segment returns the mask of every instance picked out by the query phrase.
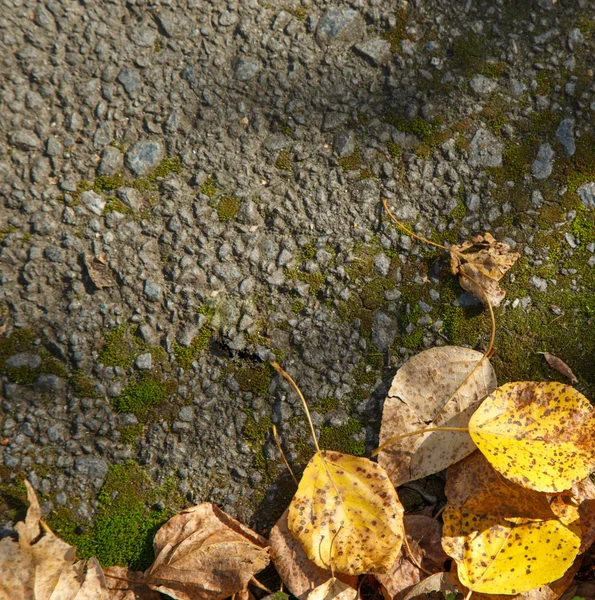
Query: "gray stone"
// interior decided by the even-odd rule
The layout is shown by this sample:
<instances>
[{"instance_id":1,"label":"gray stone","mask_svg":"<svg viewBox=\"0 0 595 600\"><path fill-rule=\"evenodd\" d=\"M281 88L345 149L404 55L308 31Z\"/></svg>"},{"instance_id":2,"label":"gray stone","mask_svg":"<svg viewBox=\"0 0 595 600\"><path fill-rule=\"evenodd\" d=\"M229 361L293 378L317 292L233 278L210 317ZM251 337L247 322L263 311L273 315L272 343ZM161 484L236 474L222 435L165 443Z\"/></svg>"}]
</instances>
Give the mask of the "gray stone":
<instances>
[{"instance_id":1,"label":"gray stone","mask_svg":"<svg viewBox=\"0 0 595 600\"><path fill-rule=\"evenodd\" d=\"M41 373L34 379L33 387L36 392L44 394L56 394L62 392L66 389L67 383L64 378L48 373Z\"/></svg>"},{"instance_id":2,"label":"gray stone","mask_svg":"<svg viewBox=\"0 0 595 600\"><path fill-rule=\"evenodd\" d=\"M546 292L547 290L547 281L544 279L536 276L532 276L529 280L528 282L533 288L539 292Z\"/></svg>"},{"instance_id":3,"label":"gray stone","mask_svg":"<svg viewBox=\"0 0 595 600\"><path fill-rule=\"evenodd\" d=\"M6 361L6 366L13 368L22 368L37 369L41 364L41 358L37 355L32 353L24 352L10 356Z\"/></svg>"},{"instance_id":4,"label":"gray stone","mask_svg":"<svg viewBox=\"0 0 595 600\"><path fill-rule=\"evenodd\" d=\"M139 333L144 342L151 346L159 346L159 336L152 327L147 322L139 326Z\"/></svg>"},{"instance_id":5,"label":"gray stone","mask_svg":"<svg viewBox=\"0 0 595 600\"><path fill-rule=\"evenodd\" d=\"M112 139L112 133L110 124L107 122L102 122L97 128L93 139L93 143L96 149L100 149L105 147Z\"/></svg>"},{"instance_id":6,"label":"gray stone","mask_svg":"<svg viewBox=\"0 0 595 600\"><path fill-rule=\"evenodd\" d=\"M481 304L480 300L473 295L472 293L468 292L462 292L452 303L452 305L463 308L473 307L480 306Z\"/></svg>"},{"instance_id":7,"label":"gray stone","mask_svg":"<svg viewBox=\"0 0 595 600\"><path fill-rule=\"evenodd\" d=\"M10 136L9 141L11 145L19 149L26 151L34 150L40 147L41 142L38 136L34 132L23 129L15 132Z\"/></svg>"},{"instance_id":8,"label":"gray stone","mask_svg":"<svg viewBox=\"0 0 595 600\"><path fill-rule=\"evenodd\" d=\"M64 261L64 253L62 249L58 247L54 246L47 246L44 251L44 257L51 261L51 262L60 263Z\"/></svg>"},{"instance_id":9,"label":"gray stone","mask_svg":"<svg viewBox=\"0 0 595 600\"><path fill-rule=\"evenodd\" d=\"M88 456L84 456L75 458L74 465L75 470L85 476L90 478L103 480L106 476L109 468L107 462L100 458L96 458Z\"/></svg>"},{"instance_id":10,"label":"gray stone","mask_svg":"<svg viewBox=\"0 0 595 600\"><path fill-rule=\"evenodd\" d=\"M378 67L388 62L391 55L391 45L387 40L380 38L376 38L359 43L353 49L373 66Z\"/></svg>"},{"instance_id":11,"label":"gray stone","mask_svg":"<svg viewBox=\"0 0 595 600\"><path fill-rule=\"evenodd\" d=\"M371 334L371 339L372 343L379 352L383 352L388 349L396 337L397 329L397 325L395 321L383 312L378 311L374 315L374 319Z\"/></svg>"},{"instance_id":12,"label":"gray stone","mask_svg":"<svg viewBox=\"0 0 595 600\"><path fill-rule=\"evenodd\" d=\"M98 172L99 175L107 176L111 176L122 170L124 157L122 153L119 149L112 146L106 146L102 152Z\"/></svg>"},{"instance_id":13,"label":"gray stone","mask_svg":"<svg viewBox=\"0 0 595 600\"><path fill-rule=\"evenodd\" d=\"M467 162L474 167L498 167L502 166L502 153L504 148L503 144L489 129L479 128L470 143L471 149L470 156Z\"/></svg>"},{"instance_id":14,"label":"gray stone","mask_svg":"<svg viewBox=\"0 0 595 600\"><path fill-rule=\"evenodd\" d=\"M387 255L383 253L378 253L374 258L374 266L376 270L382 277L386 277L389 272L391 261Z\"/></svg>"},{"instance_id":15,"label":"gray stone","mask_svg":"<svg viewBox=\"0 0 595 600\"><path fill-rule=\"evenodd\" d=\"M51 137L47 139L46 148L46 154L49 156L60 156L63 152L63 147L61 142L55 138Z\"/></svg>"},{"instance_id":16,"label":"gray stone","mask_svg":"<svg viewBox=\"0 0 595 600\"><path fill-rule=\"evenodd\" d=\"M116 195L119 200L124 204L130 208L135 211L139 210L142 205L142 197L140 193L134 188L127 187L123 187L116 190Z\"/></svg>"},{"instance_id":17,"label":"gray stone","mask_svg":"<svg viewBox=\"0 0 595 600\"><path fill-rule=\"evenodd\" d=\"M355 143L353 131L349 130L344 132L342 131L337 133L334 138L333 143L333 147L336 153L340 157L351 155L355 150Z\"/></svg>"},{"instance_id":18,"label":"gray stone","mask_svg":"<svg viewBox=\"0 0 595 600\"><path fill-rule=\"evenodd\" d=\"M161 298L161 287L152 281L147 278L144 285L144 291L145 295L149 301L154 302L158 302Z\"/></svg>"},{"instance_id":19,"label":"gray stone","mask_svg":"<svg viewBox=\"0 0 595 600\"><path fill-rule=\"evenodd\" d=\"M510 84L510 88L513 95L514 96L518 98L519 96L527 90L527 85L522 82L520 82L516 80L512 80Z\"/></svg>"},{"instance_id":20,"label":"gray stone","mask_svg":"<svg viewBox=\"0 0 595 600\"><path fill-rule=\"evenodd\" d=\"M137 91L142 85L142 81L140 75L135 71L126 69L121 71L117 78L118 82L122 84L128 94L131 94Z\"/></svg>"},{"instance_id":21,"label":"gray stone","mask_svg":"<svg viewBox=\"0 0 595 600\"><path fill-rule=\"evenodd\" d=\"M102 215L104 209L106 205L106 200L101 196L91 189L80 194L80 200L83 205L90 211L98 216Z\"/></svg>"},{"instance_id":22,"label":"gray stone","mask_svg":"<svg viewBox=\"0 0 595 600\"><path fill-rule=\"evenodd\" d=\"M577 192L581 200L582 204L586 207L590 209L595 209L595 182L589 182L584 184L577 188Z\"/></svg>"},{"instance_id":23,"label":"gray stone","mask_svg":"<svg viewBox=\"0 0 595 600\"><path fill-rule=\"evenodd\" d=\"M241 59L236 63L235 72L235 76L237 80L243 81L247 81L251 79L256 76L259 71L261 66L259 61L252 59Z\"/></svg>"},{"instance_id":24,"label":"gray stone","mask_svg":"<svg viewBox=\"0 0 595 600\"><path fill-rule=\"evenodd\" d=\"M135 363L136 368L140 370L150 370L152 367L152 357L151 353L147 352L140 355L136 358Z\"/></svg>"},{"instance_id":25,"label":"gray stone","mask_svg":"<svg viewBox=\"0 0 595 600\"><path fill-rule=\"evenodd\" d=\"M56 494L55 499L56 503L60 505L61 506L65 506L67 503L67 497L65 493L64 492L60 492Z\"/></svg>"},{"instance_id":26,"label":"gray stone","mask_svg":"<svg viewBox=\"0 0 595 600\"><path fill-rule=\"evenodd\" d=\"M567 42L568 48L572 51L578 48L583 44L584 40L583 34L579 28L572 28L568 33Z\"/></svg>"},{"instance_id":27,"label":"gray stone","mask_svg":"<svg viewBox=\"0 0 595 600\"><path fill-rule=\"evenodd\" d=\"M365 24L360 14L355 10L343 8L329 8L322 16L319 21L316 32L317 39L323 43L327 43L335 41L339 41L355 43L363 36L365 29Z\"/></svg>"},{"instance_id":28,"label":"gray stone","mask_svg":"<svg viewBox=\"0 0 595 600\"><path fill-rule=\"evenodd\" d=\"M167 9L161 9L156 16L156 20L162 31L168 38L180 38L185 34L186 28L183 20L183 15L178 11L174 11Z\"/></svg>"},{"instance_id":29,"label":"gray stone","mask_svg":"<svg viewBox=\"0 0 595 600\"><path fill-rule=\"evenodd\" d=\"M554 152L550 144L546 143L539 146L537 156L531 167L531 172L536 179L542 180L547 178L551 175L553 167Z\"/></svg>"},{"instance_id":30,"label":"gray stone","mask_svg":"<svg viewBox=\"0 0 595 600\"><path fill-rule=\"evenodd\" d=\"M327 111L324 117L321 129L324 132L330 131L345 124L349 120L349 115L345 113L333 111Z\"/></svg>"},{"instance_id":31,"label":"gray stone","mask_svg":"<svg viewBox=\"0 0 595 600\"><path fill-rule=\"evenodd\" d=\"M186 422L192 422L194 419L194 408L191 406L185 406L180 409L180 410L178 414L178 417L181 421Z\"/></svg>"},{"instance_id":32,"label":"gray stone","mask_svg":"<svg viewBox=\"0 0 595 600\"><path fill-rule=\"evenodd\" d=\"M485 96L490 94L494 92L498 86L497 82L495 80L480 74L477 74L471 78L469 83L471 88L477 95L481 96Z\"/></svg>"},{"instance_id":33,"label":"gray stone","mask_svg":"<svg viewBox=\"0 0 595 600\"><path fill-rule=\"evenodd\" d=\"M573 128L574 128L574 119L570 118L566 118L561 120L556 132L556 136L563 148L566 156L573 156L576 150Z\"/></svg>"},{"instance_id":34,"label":"gray stone","mask_svg":"<svg viewBox=\"0 0 595 600\"><path fill-rule=\"evenodd\" d=\"M125 159L128 167L136 176L144 176L157 167L164 158L164 149L162 144L157 141L139 141L131 149L126 152Z\"/></svg>"}]
</instances>

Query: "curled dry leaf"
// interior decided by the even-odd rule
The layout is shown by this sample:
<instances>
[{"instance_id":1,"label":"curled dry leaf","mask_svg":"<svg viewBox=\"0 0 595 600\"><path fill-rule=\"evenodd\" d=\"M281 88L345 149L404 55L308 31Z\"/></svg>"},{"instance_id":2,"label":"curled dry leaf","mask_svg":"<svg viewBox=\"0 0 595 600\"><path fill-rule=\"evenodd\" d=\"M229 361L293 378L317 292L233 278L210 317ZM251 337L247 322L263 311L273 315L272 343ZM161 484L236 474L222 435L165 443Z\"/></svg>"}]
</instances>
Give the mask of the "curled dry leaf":
<instances>
[{"instance_id":1,"label":"curled dry leaf","mask_svg":"<svg viewBox=\"0 0 595 600\"><path fill-rule=\"evenodd\" d=\"M451 260L451 269L454 275L459 275L460 286L470 292L487 307L486 294L492 307L498 307L505 296L505 291L500 288L498 282L520 257L518 253L511 252L509 245L496 241L490 233L485 233L483 236L479 235L472 238L472 242L466 242L460 245L454 245L449 249ZM474 252L464 253L472 248L477 248ZM485 291L485 295L475 282L479 284Z\"/></svg>"},{"instance_id":2,"label":"curled dry leaf","mask_svg":"<svg viewBox=\"0 0 595 600\"><path fill-rule=\"evenodd\" d=\"M559 358L547 352L539 352L539 354L542 354L550 367L556 370L560 373L565 377L569 379L572 384L577 383L578 380L568 365Z\"/></svg>"},{"instance_id":3,"label":"curled dry leaf","mask_svg":"<svg viewBox=\"0 0 595 600\"><path fill-rule=\"evenodd\" d=\"M93 255L86 253L84 256L84 263L89 277L95 286L99 289L109 288L114 286L115 282L112 277L108 266L105 260L102 256L98 257L94 257Z\"/></svg>"},{"instance_id":4,"label":"curled dry leaf","mask_svg":"<svg viewBox=\"0 0 595 600\"><path fill-rule=\"evenodd\" d=\"M486 358L478 365L483 356L480 352L461 347L447 346L429 349L409 359L398 371L393 381L384 405L380 438L381 447L393 437L427 428L445 426L467 428L470 417L484 398L496 388L496 376L490 363ZM467 432L439 431L399 439L379 452L378 461L388 472L395 486L438 472L463 458L475 450L475 445Z\"/></svg>"},{"instance_id":5,"label":"curled dry leaf","mask_svg":"<svg viewBox=\"0 0 595 600\"><path fill-rule=\"evenodd\" d=\"M394 563L390 573L375 575L376 579L381 583L391 598L402 599L410 588L426 578L427 574L419 568L419 564L427 571L431 573L440 572L444 569L445 562L448 558L441 547L442 523L425 515L404 515L404 522L405 533L413 558L403 545L400 555Z\"/></svg>"},{"instance_id":6,"label":"curled dry leaf","mask_svg":"<svg viewBox=\"0 0 595 600\"><path fill-rule=\"evenodd\" d=\"M445 493L449 504L466 512L477 513L484 513L509 518L552 519L556 517L551 507L546 494L525 488L508 480L495 470L481 452L476 451L448 469L445 489Z\"/></svg>"},{"instance_id":7,"label":"curled dry leaf","mask_svg":"<svg viewBox=\"0 0 595 600\"><path fill-rule=\"evenodd\" d=\"M125 567L113 566L104 569L104 573L108 589L109 589L113 600L160 600L161 597L159 593L149 588L145 582L145 574L142 572L134 571Z\"/></svg>"},{"instance_id":8,"label":"curled dry leaf","mask_svg":"<svg viewBox=\"0 0 595 600\"><path fill-rule=\"evenodd\" d=\"M18 534L18 543L11 538L5 538L0 541L0 600L43 600L51 598L60 598L60 600L111 600L102 571L97 560L93 558L88 561L86 572L84 560L76 562L76 552L74 548L56 536L41 522L41 511L34 491L29 482L25 480L28 499L30 504L25 521L17 523L15 527Z\"/></svg>"},{"instance_id":9,"label":"curled dry leaf","mask_svg":"<svg viewBox=\"0 0 595 600\"><path fill-rule=\"evenodd\" d=\"M335 577L331 577L330 579L313 590L308 596L308 600L355 600L358 596L357 590L356 590Z\"/></svg>"},{"instance_id":10,"label":"curled dry leaf","mask_svg":"<svg viewBox=\"0 0 595 600\"><path fill-rule=\"evenodd\" d=\"M320 567L307 557L300 543L289 530L287 522L289 509L287 509L272 529L269 538L271 549L271 558L281 579L290 592L300 600L306 600L310 592L327 581L331 576L331 571ZM357 577L337 573L338 578L355 589L357 585Z\"/></svg>"},{"instance_id":11,"label":"curled dry leaf","mask_svg":"<svg viewBox=\"0 0 595 600\"><path fill-rule=\"evenodd\" d=\"M253 576L266 567L269 561L268 544L266 540L210 503L204 503L178 513L160 528L154 539L155 561L146 573L146 583L153 589L166 594L178 600L222 600L245 589Z\"/></svg>"},{"instance_id":12,"label":"curled dry leaf","mask_svg":"<svg viewBox=\"0 0 595 600\"><path fill-rule=\"evenodd\" d=\"M336 452L322 452L314 455L305 469L297 491L290 505L288 517L288 528L299 541L310 559L323 568L330 568L331 564L336 572L354 575L373 572L385 573L390 570L399 552L403 538L403 509L384 469L372 461Z\"/></svg>"},{"instance_id":13,"label":"curled dry leaf","mask_svg":"<svg viewBox=\"0 0 595 600\"><path fill-rule=\"evenodd\" d=\"M430 576L412 588L405 597L404 600L413 600L419 597L436 591L443 592L456 593L462 590L462 587L455 573L440 572Z\"/></svg>"},{"instance_id":14,"label":"curled dry leaf","mask_svg":"<svg viewBox=\"0 0 595 600\"><path fill-rule=\"evenodd\" d=\"M574 388L557 382L538 383L534 382L507 383L488 396L469 421L469 430L473 440L495 469L508 479L525 487L539 491L558 492L568 489L595 469L595 414L589 401Z\"/></svg>"},{"instance_id":15,"label":"curled dry leaf","mask_svg":"<svg viewBox=\"0 0 595 600\"><path fill-rule=\"evenodd\" d=\"M448 505L443 514L444 526L443 549L456 561L460 582L471 590L488 594L519 594L550 583L562 577L572 565L579 552L580 542L580 528L576 525L566 526L557 519L533 521L521 518L514 520L490 515L465 512Z\"/></svg>"}]
</instances>

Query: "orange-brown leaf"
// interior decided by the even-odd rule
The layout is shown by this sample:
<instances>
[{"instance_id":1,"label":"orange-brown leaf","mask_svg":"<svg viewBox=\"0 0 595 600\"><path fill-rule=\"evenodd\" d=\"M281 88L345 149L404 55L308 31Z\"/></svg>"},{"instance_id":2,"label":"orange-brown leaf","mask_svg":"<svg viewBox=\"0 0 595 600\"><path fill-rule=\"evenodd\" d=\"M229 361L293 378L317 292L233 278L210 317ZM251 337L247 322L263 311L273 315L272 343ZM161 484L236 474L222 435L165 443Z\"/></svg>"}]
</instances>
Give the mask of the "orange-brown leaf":
<instances>
[{"instance_id":1,"label":"orange-brown leaf","mask_svg":"<svg viewBox=\"0 0 595 600\"><path fill-rule=\"evenodd\" d=\"M125 567L115 566L104 568L104 573L108 589L110 590L112 600L160 600L160 594L147 586L145 582L145 574Z\"/></svg>"},{"instance_id":2,"label":"orange-brown leaf","mask_svg":"<svg viewBox=\"0 0 595 600\"><path fill-rule=\"evenodd\" d=\"M210 503L204 503L181 512L170 519L157 533L154 542L156 560L146 573L146 583L152 588L179 600L222 600L245 589L253 576L266 567L269 561L268 544L266 540Z\"/></svg>"}]
</instances>

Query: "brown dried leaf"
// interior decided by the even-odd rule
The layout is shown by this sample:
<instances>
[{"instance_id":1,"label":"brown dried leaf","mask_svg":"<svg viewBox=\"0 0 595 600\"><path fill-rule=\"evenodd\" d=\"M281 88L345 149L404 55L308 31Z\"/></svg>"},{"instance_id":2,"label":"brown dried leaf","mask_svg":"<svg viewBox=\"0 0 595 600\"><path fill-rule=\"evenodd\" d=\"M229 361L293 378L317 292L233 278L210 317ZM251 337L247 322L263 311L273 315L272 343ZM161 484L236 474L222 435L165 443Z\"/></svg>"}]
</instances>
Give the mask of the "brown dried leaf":
<instances>
[{"instance_id":1,"label":"brown dried leaf","mask_svg":"<svg viewBox=\"0 0 595 600\"><path fill-rule=\"evenodd\" d=\"M498 282L520 257L518 253L510 252L510 246L496 241L490 233L473 237L473 242L466 242L460 245L453 246L449 249L451 258L451 269L454 275L459 275L460 286L470 292L486 306L487 304L485 296L481 289L470 278L483 287L489 299L490 304L494 307L499 306L505 296L505 291L500 288ZM474 252L463 253L474 247L479 249Z\"/></svg>"},{"instance_id":2,"label":"brown dried leaf","mask_svg":"<svg viewBox=\"0 0 595 600\"><path fill-rule=\"evenodd\" d=\"M591 582L575 582L570 586L566 592L561 598L560 600L571 600L576 597L583 598L587 600L592 600L595 596L595 583Z\"/></svg>"},{"instance_id":3,"label":"brown dried leaf","mask_svg":"<svg viewBox=\"0 0 595 600\"><path fill-rule=\"evenodd\" d=\"M161 597L159 593L149 588L145 582L145 574L142 572L134 571L125 567L115 566L104 569L107 586L111 593L112 600L160 600Z\"/></svg>"},{"instance_id":4,"label":"brown dried leaf","mask_svg":"<svg viewBox=\"0 0 595 600\"><path fill-rule=\"evenodd\" d=\"M29 482L25 480L28 499L30 504L25 521L17 523L15 527L19 537L17 542L8 537L0 541L0 600L45 600L51 598L63 600L111 600L99 562L93 558L88 561L86 574L84 570L84 561L75 562L76 552L74 548L53 534L49 528L41 522L41 513L35 493Z\"/></svg>"},{"instance_id":5,"label":"brown dried leaf","mask_svg":"<svg viewBox=\"0 0 595 600\"><path fill-rule=\"evenodd\" d=\"M448 469L445 491L449 504L466 512L485 513L506 518L552 519L556 516L553 512L546 494L525 488L506 479L494 469L481 452L476 451Z\"/></svg>"},{"instance_id":6,"label":"brown dried leaf","mask_svg":"<svg viewBox=\"0 0 595 600\"><path fill-rule=\"evenodd\" d=\"M578 380L568 365L559 358L547 352L539 352L539 354L542 354L550 367L556 370L564 376L570 380L571 384L577 383Z\"/></svg>"},{"instance_id":7,"label":"brown dried leaf","mask_svg":"<svg viewBox=\"0 0 595 600\"><path fill-rule=\"evenodd\" d=\"M84 263L89 277L95 286L99 289L109 288L114 286L115 282L112 277L108 266L105 260L102 256L98 257L94 257L93 255L86 253L84 256Z\"/></svg>"},{"instance_id":8,"label":"brown dried leaf","mask_svg":"<svg viewBox=\"0 0 595 600\"><path fill-rule=\"evenodd\" d=\"M395 436L432 427L448 426L466 428L471 416L484 398L496 388L496 377L493 369L487 358L476 368L483 355L479 352L461 347L447 346L432 348L414 356L399 369L393 381L384 405L380 438L381 445ZM403 438L388 446L379 453L378 461L387 471L395 486L438 472L463 458L475 450L475 445L467 432L440 431ZM471 377L463 383L473 370Z\"/></svg>"},{"instance_id":9,"label":"brown dried leaf","mask_svg":"<svg viewBox=\"0 0 595 600\"><path fill-rule=\"evenodd\" d=\"M222 600L245 589L253 576L266 567L269 561L268 544L266 540L210 503L204 503L183 511L170 519L157 533L154 540L156 560L146 573L146 583L153 589L180 600Z\"/></svg>"},{"instance_id":10,"label":"brown dried leaf","mask_svg":"<svg viewBox=\"0 0 595 600\"><path fill-rule=\"evenodd\" d=\"M404 600L412 600L426 594L437 591L456 593L463 589L455 573L440 572L442 573L437 573L427 578L410 590Z\"/></svg>"},{"instance_id":11,"label":"brown dried leaf","mask_svg":"<svg viewBox=\"0 0 595 600\"><path fill-rule=\"evenodd\" d=\"M394 563L391 573L386 575L378 574L374 576L384 587L391 598L399 599L409 592L410 588L428 576L416 565L420 565L428 572L441 572L444 568L444 564L448 557L444 552L441 546L442 526L440 522L427 516L421 515L405 515L404 520L405 531L410 549L413 554L413 561L404 545L401 554Z\"/></svg>"},{"instance_id":12,"label":"brown dried leaf","mask_svg":"<svg viewBox=\"0 0 595 600\"><path fill-rule=\"evenodd\" d=\"M331 576L331 572L318 566L307 557L301 545L289 530L287 520L289 509L287 509L272 529L269 538L269 542L271 546L271 558L280 577L290 592L300 600L305 600L314 589L328 580ZM357 589L357 577L343 574L337 574L338 579Z\"/></svg>"}]
</instances>

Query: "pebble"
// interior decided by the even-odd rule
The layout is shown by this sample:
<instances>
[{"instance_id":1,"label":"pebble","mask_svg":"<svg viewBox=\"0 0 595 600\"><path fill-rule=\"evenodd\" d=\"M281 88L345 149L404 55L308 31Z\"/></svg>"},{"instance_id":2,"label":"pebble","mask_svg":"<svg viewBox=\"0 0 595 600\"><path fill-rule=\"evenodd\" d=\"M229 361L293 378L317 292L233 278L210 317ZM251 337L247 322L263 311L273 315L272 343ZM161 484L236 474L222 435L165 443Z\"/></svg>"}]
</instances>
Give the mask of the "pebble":
<instances>
[{"instance_id":1,"label":"pebble","mask_svg":"<svg viewBox=\"0 0 595 600\"><path fill-rule=\"evenodd\" d=\"M80 194L80 200L83 205L90 211L96 215L101 216L106 205L106 200L99 194L92 190L88 190Z\"/></svg>"},{"instance_id":2,"label":"pebble","mask_svg":"<svg viewBox=\"0 0 595 600\"><path fill-rule=\"evenodd\" d=\"M260 70L261 66L260 62L256 60L250 59L240 59L237 63L235 69L235 77L240 81L247 81L255 77Z\"/></svg>"},{"instance_id":3,"label":"pebble","mask_svg":"<svg viewBox=\"0 0 595 600\"><path fill-rule=\"evenodd\" d=\"M379 275L386 277L389 273L391 262L390 258L384 253L378 253L374 258L374 266Z\"/></svg>"},{"instance_id":4,"label":"pebble","mask_svg":"<svg viewBox=\"0 0 595 600\"><path fill-rule=\"evenodd\" d=\"M144 291L145 295L149 301L154 302L158 302L161 298L162 290L161 292L161 287L152 281L147 278L144 285Z\"/></svg>"},{"instance_id":5,"label":"pebble","mask_svg":"<svg viewBox=\"0 0 595 600\"><path fill-rule=\"evenodd\" d=\"M547 292L547 281L544 279L537 276L532 276L528 282L536 291L541 292Z\"/></svg>"},{"instance_id":6,"label":"pebble","mask_svg":"<svg viewBox=\"0 0 595 600\"><path fill-rule=\"evenodd\" d=\"M119 149L112 146L106 146L102 152L100 163L98 169L98 174L105 176L112 176L123 169L124 157L122 153Z\"/></svg>"},{"instance_id":7,"label":"pebble","mask_svg":"<svg viewBox=\"0 0 595 600\"><path fill-rule=\"evenodd\" d=\"M104 459L86 456L74 458L74 467L76 471L90 478L103 480L107 476L108 470L108 464Z\"/></svg>"},{"instance_id":8,"label":"pebble","mask_svg":"<svg viewBox=\"0 0 595 600\"><path fill-rule=\"evenodd\" d=\"M63 250L55 246L49 246L44 249L44 257L48 259L50 262L59 263L64 262L64 254Z\"/></svg>"},{"instance_id":9,"label":"pebble","mask_svg":"<svg viewBox=\"0 0 595 600\"><path fill-rule=\"evenodd\" d=\"M471 88L477 95L481 96L485 96L490 94L494 92L498 86L497 82L493 79L480 74L477 74L471 78L469 83Z\"/></svg>"},{"instance_id":10,"label":"pebble","mask_svg":"<svg viewBox=\"0 0 595 600\"><path fill-rule=\"evenodd\" d=\"M10 136L9 143L16 148L26 151L34 150L40 147L41 143L40 139L34 132L24 129L17 131Z\"/></svg>"},{"instance_id":11,"label":"pebble","mask_svg":"<svg viewBox=\"0 0 595 600\"><path fill-rule=\"evenodd\" d=\"M502 153L504 149L503 143L489 130L484 128L479 128L470 142L471 149L470 156L468 160L469 165L476 167L482 166L485 167L502 167Z\"/></svg>"},{"instance_id":12,"label":"pebble","mask_svg":"<svg viewBox=\"0 0 595 600\"><path fill-rule=\"evenodd\" d=\"M387 63L391 55L391 48L390 44L387 40L380 38L374 38L355 45L354 50L374 67L379 67Z\"/></svg>"},{"instance_id":13,"label":"pebble","mask_svg":"<svg viewBox=\"0 0 595 600\"><path fill-rule=\"evenodd\" d=\"M586 208L591 209L595 209L595 182L589 182L584 184L577 188L577 192L580 198L582 203Z\"/></svg>"},{"instance_id":14,"label":"pebble","mask_svg":"<svg viewBox=\"0 0 595 600\"><path fill-rule=\"evenodd\" d=\"M141 354L137 357L134 363L137 369L142 370L151 370L152 366L152 356L150 352Z\"/></svg>"},{"instance_id":15,"label":"pebble","mask_svg":"<svg viewBox=\"0 0 595 600\"><path fill-rule=\"evenodd\" d=\"M10 356L6 361L6 366L13 368L21 368L36 369L40 367L41 363L41 358L36 354L25 352Z\"/></svg>"},{"instance_id":16,"label":"pebble","mask_svg":"<svg viewBox=\"0 0 595 600\"><path fill-rule=\"evenodd\" d=\"M125 159L127 167L137 176L144 176L156 168L160 164L164 157L165 152L162 144L157 141L140 141L133 145L131 149L126 152Z\"/></svg>"},{"instance_id":17,"label":"pebble","mask_svg":"<svg viewBox=\"0 0 595 600\"><path fill-rule=\"evenodd\" d=\"M566 118L561 120L556 132L556 137L562 146L566 155L570 157L574 155L576 150L576 146L573 129L575 120L571 118Z\"/></svg>"},{"instance_id":18,"label":"pebble","mask_svg":"<svg viewBox=\"0 0 595 600\"><path fill-rule=\"evenodd\" d=\"M321 42L326 42L341 41L354 43L363 36L365 29L365 24L359 12L355 10L344 8L329 8L322 16L318 22L316 33L317 38Z\"/></svg>"},{"instance_id":19,"label":"pebble","mask_svg":"<svg viewBox=\"0 0 595 600\"><path fill-rule=\"evenodd\" d=\"M140 75L135 71L126 69L121 71L117 78L118 82L121 83L128 94L132 94L138 90L142 86L142 81Z\"/></svg>"},{"instance_id":20,"label":"pebble","mask_svg":"<svg viewBox=\"0 0 595 600\"><path fill-rule=\"evenodd\" d=\"M390 347L396 336L397 332L397 324L393 319L381 311L377 311L374 315L374 317L371 334L371 341L375 348L380 352L384 352Z\"/></svg>"},{"instance_id":21,"label":"pebble","mask_svg":"<svg viewBox=\"0 0 595 600\"><path fill-rule=\"evenodd\" d=\"M536 179L542 180L548 178L551 174L553 169L554 151L549 143L540 144L537 155L531 167L531 172Z\"/></svg>"},{"instance_id":22,"label":"pebble","mask_svg":"<svg viewBox=\"0 0 595 600\"><path fill-rule=\"evenodd\" d=\"M336 154L340 157L348 156L354 153L355 149L355 142L354 135L352 129L344 132L342 131L337 133L334 138L333 143L333 148Z\"/></svg>"}]
</instances>

